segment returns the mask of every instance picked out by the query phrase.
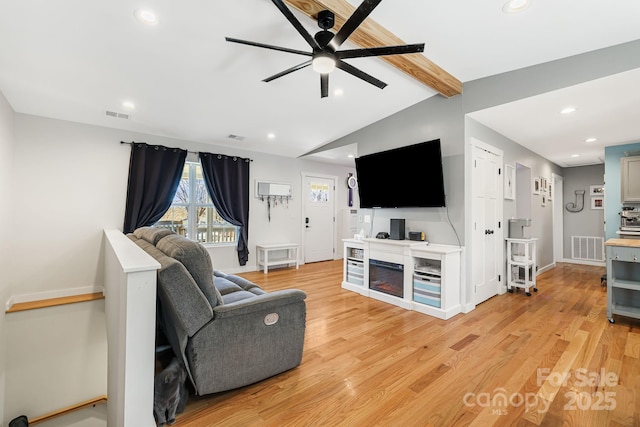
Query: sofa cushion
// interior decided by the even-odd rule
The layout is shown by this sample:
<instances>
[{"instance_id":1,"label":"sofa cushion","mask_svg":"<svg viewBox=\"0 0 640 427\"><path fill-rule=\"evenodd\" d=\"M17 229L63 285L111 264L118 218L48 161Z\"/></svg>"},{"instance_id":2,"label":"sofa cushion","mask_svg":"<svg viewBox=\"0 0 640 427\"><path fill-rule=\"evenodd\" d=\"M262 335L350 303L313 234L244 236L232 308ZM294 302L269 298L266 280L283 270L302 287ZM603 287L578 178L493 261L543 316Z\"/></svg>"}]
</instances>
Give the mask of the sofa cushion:
<instances>
[{"instance_id":1,"label":"sofa cushion","mask_svg":"<svg viewBox=\"0 0 640 427\"><path fill-rule=\"evenodd\" d=\"M229 304L238 301L256 297L256 295L250 292L239 290L240 291L232 292L223 296L223 300L224 304Z\"/></svg>"},{"instance_id":2,"label":"sofa cushion","mask_svg":"<svg viewBox=\"0 0 640 427\"><path fill-rule=\"evenodd\" d=\"M244 290L240 286L223 277L218 276L214 278L214 285L223 297L228 294Z\"/></svg>"},{"instance_id":3,"label":"sofa cushion","mask_svg":"<svg viewBox=\"0 0 640 427\"><path fill-rule=\"evenodd\" d=\"M166 228L148 227L141 227L135 230L134 230L133 234L140 239L142 239L152 244L152 245L156 245L158 241L166 236L175 233L171 230Z\"/></svg>"},{"instance_id":4,"label":"sofa cushion","mask_svg":"<svg viewBox=\"0 0 640 427\"><path fill-rule=\"evenodd\" d=\"M187 269L204 294L211 305L211 307L215 307L218 303L222 302L222 296L215 287L213 283L213 271L211 259L206 249L200 244L177 234L171 234L159 240L156 247L168 256L180 261Z\"/></svg>"},{"instance_id":5,"label":"sofa cushion","mask_svg":"<svg viewBox=\"0 0 640 427\"><path fill-rule=\"evenodd\" d=\"M226 275L225 279L234 283L240 286L244 290L252 293L256 295L261 295L267 293L258 286L258 285L242 277L235 275Z\"/></svg>"}]
</instances>

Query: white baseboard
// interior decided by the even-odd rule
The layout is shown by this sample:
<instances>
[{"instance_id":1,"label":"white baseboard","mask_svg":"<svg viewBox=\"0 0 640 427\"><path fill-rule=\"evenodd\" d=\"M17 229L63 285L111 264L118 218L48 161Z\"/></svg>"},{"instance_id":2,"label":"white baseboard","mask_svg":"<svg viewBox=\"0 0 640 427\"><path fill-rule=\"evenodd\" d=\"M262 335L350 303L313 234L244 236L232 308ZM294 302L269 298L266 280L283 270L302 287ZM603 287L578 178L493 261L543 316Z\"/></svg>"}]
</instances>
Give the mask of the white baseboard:
<instances>
[{"instance_id":1,"label":"white baseboard","mask_svg":"<svg viewBox=\"0 0 640 427\"><path fill-rule=\"evenodd\" d=\"M583 265L598 266L606 267L606 261L592 261L584 260L568 259L564 259L560 262L566 263L570 263Z\"/></svg>"}]
</instances>

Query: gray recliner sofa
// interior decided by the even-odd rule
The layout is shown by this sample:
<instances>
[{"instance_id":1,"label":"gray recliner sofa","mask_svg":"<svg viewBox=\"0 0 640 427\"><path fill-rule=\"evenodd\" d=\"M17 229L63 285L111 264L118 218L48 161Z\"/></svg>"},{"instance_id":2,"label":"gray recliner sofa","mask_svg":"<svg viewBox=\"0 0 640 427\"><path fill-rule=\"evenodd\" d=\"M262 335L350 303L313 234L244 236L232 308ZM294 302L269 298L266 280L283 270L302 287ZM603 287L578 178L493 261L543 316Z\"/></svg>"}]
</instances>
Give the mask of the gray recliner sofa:
<instances>
[{"instance_id":1,"label":"gray recliner sofa","mask_svg":"<svg viewBox=\"0 0 640 427\"><path fill-rule=\"evenodd\" d=\"M200 244L166 229L143 226L127 236L161 264L157 274L158 318L160 327L174 351L184 362L197 394L202 395L233 389L254 383L296 367L301 363L305 331L306 313L305 292L294 289L266 292L255 284L239 276L226 274L214 270L207 250Z\"/></svg>"}]
</instances>

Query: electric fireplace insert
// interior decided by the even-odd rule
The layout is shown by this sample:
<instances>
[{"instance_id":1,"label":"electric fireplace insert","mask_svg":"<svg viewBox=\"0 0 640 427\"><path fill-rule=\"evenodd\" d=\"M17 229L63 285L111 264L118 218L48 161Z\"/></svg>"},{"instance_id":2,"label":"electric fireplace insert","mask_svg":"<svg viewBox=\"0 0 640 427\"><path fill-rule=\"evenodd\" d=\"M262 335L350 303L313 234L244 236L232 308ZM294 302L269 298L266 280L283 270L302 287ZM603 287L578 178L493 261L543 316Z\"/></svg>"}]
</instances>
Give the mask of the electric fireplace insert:
<instances>
[{"instance_id":1,"label":"electric fireplace insert","mask_svg":"<svg viewBox=\"0 0 640 427\"><path fill-rule=\"evenodd\" d=\"M369 259L369 288L376 291L381 292L401 298L404 296L404 265L372 259Z\"/></svg>"}]
</instances>

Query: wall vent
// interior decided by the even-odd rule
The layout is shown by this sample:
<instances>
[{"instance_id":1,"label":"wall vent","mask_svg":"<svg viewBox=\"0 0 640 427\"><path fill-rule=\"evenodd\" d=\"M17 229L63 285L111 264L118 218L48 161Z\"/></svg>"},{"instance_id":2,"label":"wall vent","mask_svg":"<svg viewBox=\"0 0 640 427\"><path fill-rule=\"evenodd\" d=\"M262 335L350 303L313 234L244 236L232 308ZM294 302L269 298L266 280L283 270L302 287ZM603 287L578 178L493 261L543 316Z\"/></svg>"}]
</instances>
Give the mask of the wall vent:
<instances>
[{"instance_id":1,"label":"wall vent","mask_svg":"<svg viewBox=\"0 0 640 427\"><path fill-rule=\"evenodd\" d=\"M231 134L230 134L229 133L228 138L231 139L239 141L243 141L245 138L246 137L237 135Z\"/></svg>"},{"instance_id":2,"label":"wall vent","mask_svg":"<svg viewBox=\"0 0 640 427\"><path fill-rule=\"evenodd\" d=\"M601 262L605 260L604 240L602 237L588 236L572 236L572 259L588 261L594 261Z\"/></svg>"},{"instance_id":3,"label":"wall vent","mask_svg":"<svg viewBox=\"0 0 640 427\"><path fill-rule=\"evenodd\" d=\"M116 118L129 119L129 115L124 113L120 113L107 110L105 115Z\"/></svg>"}]
</instances>

